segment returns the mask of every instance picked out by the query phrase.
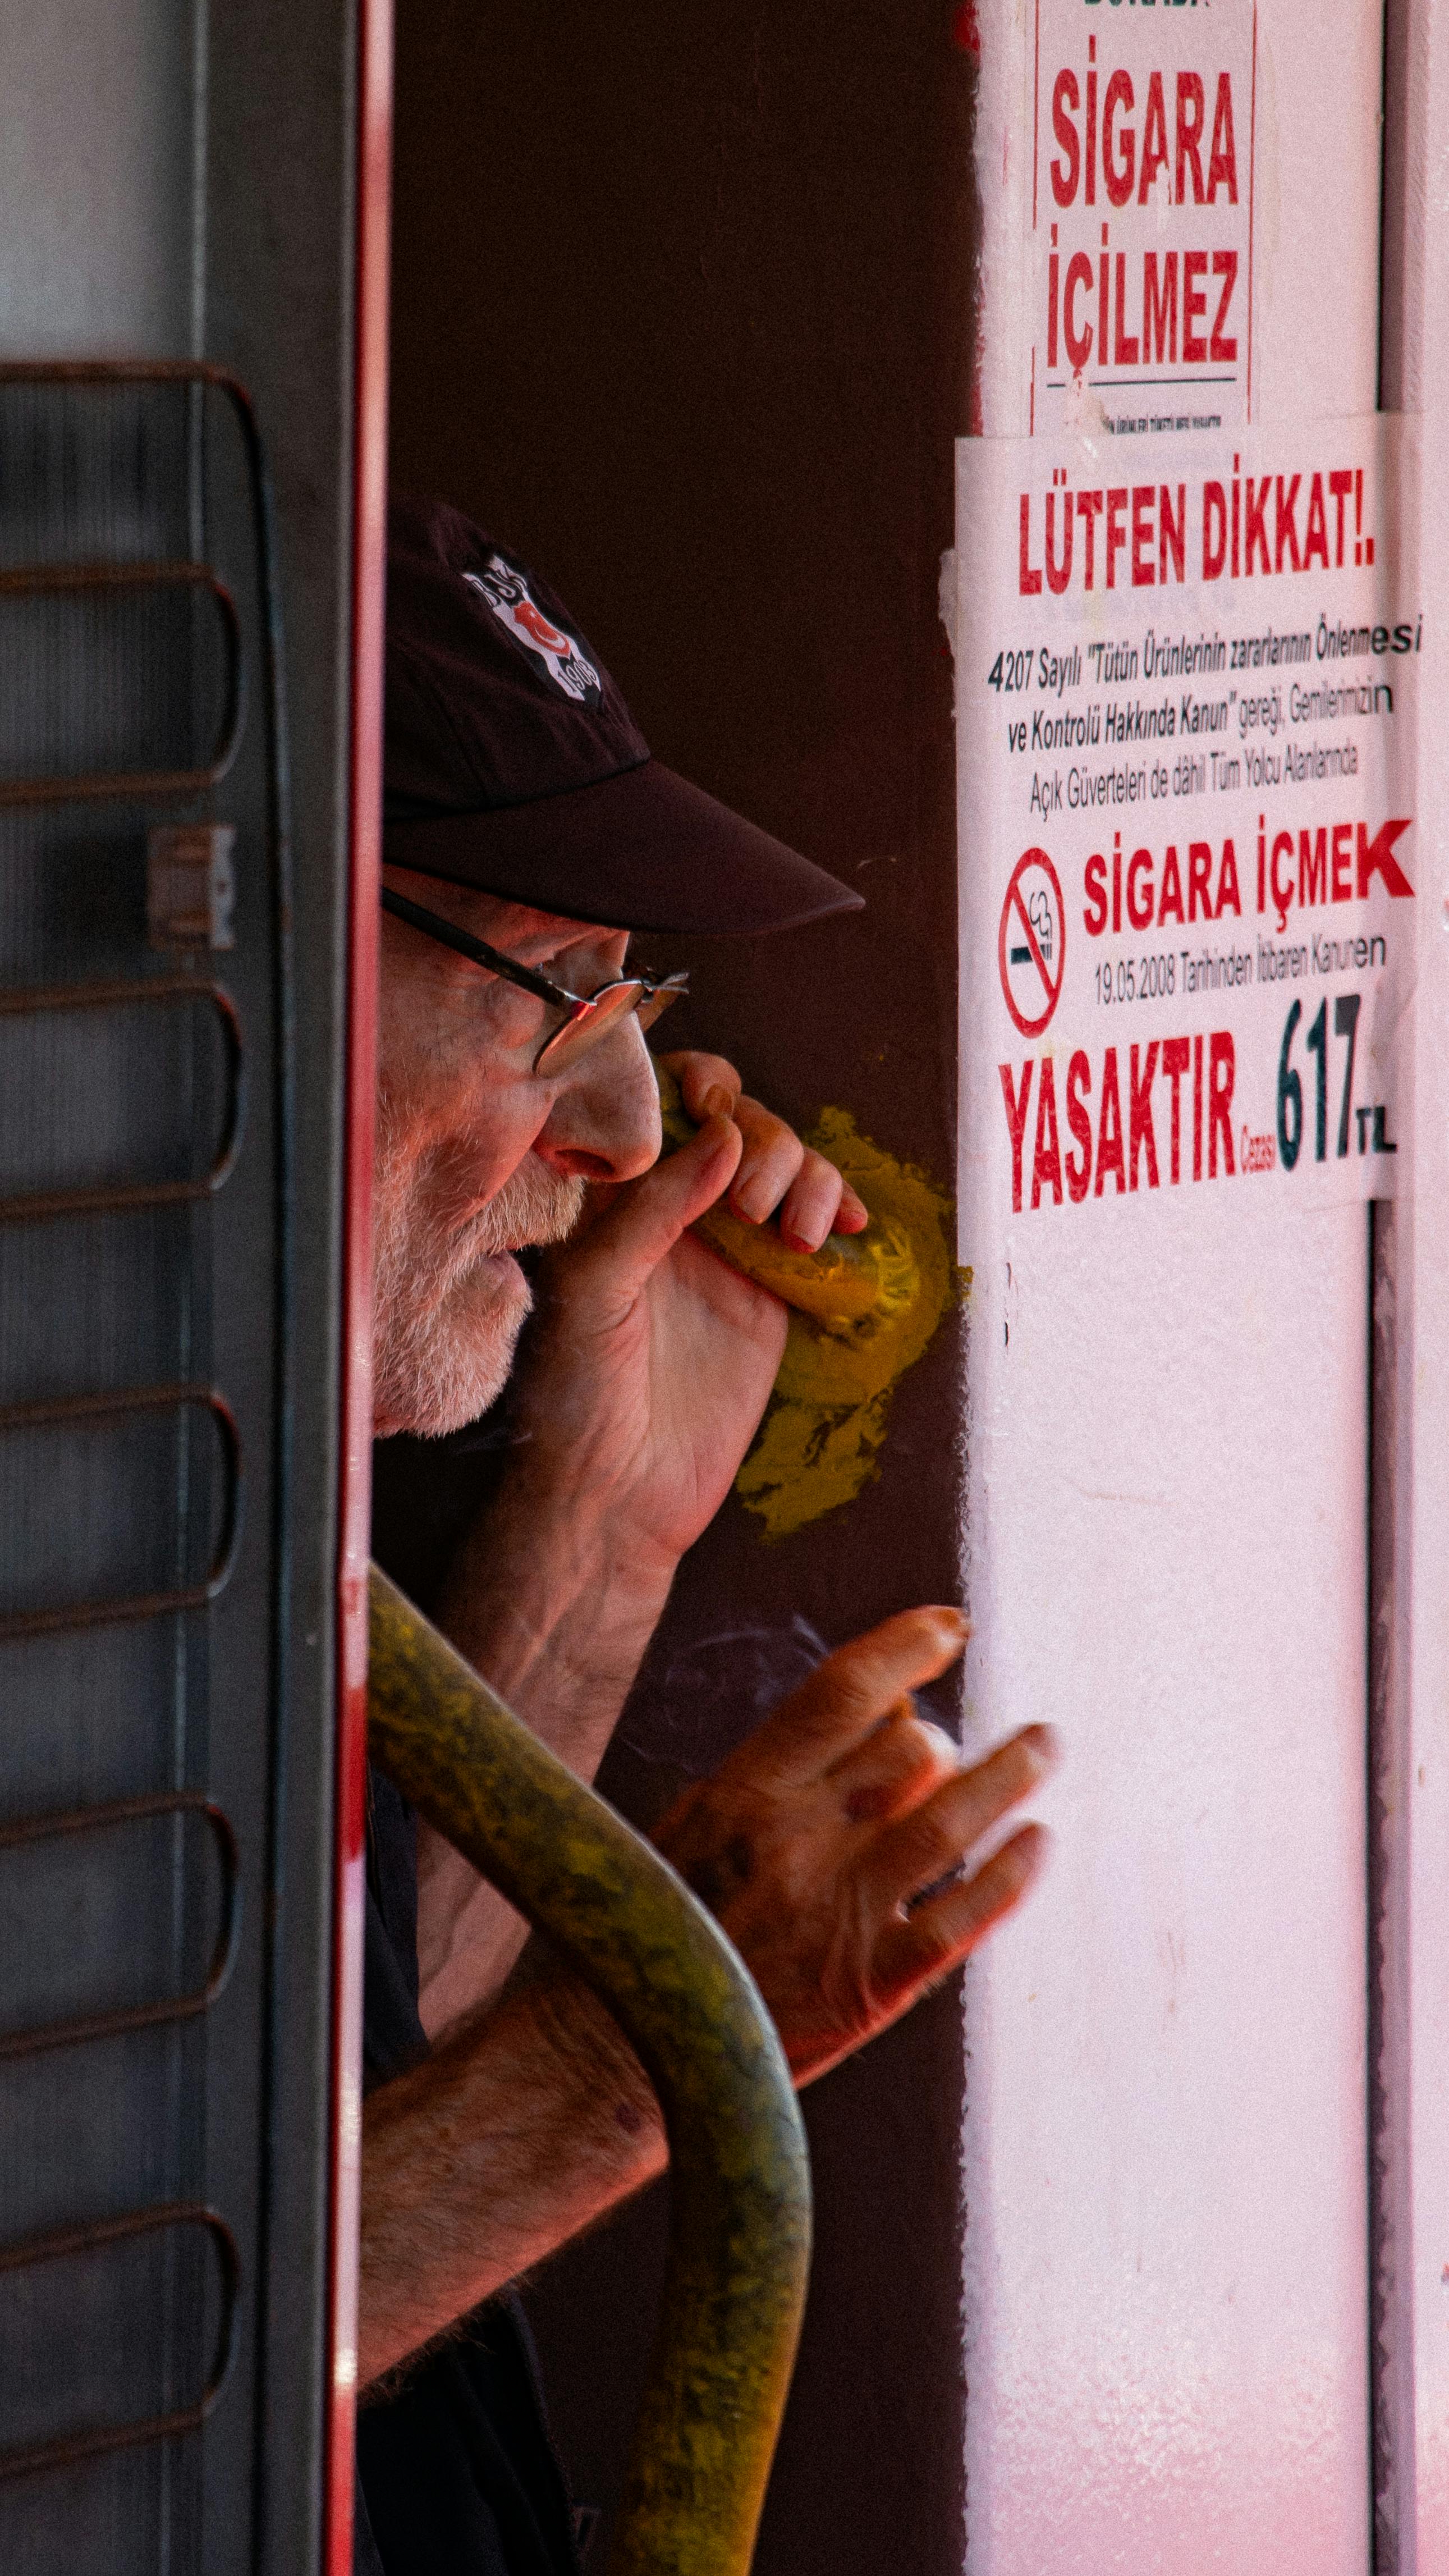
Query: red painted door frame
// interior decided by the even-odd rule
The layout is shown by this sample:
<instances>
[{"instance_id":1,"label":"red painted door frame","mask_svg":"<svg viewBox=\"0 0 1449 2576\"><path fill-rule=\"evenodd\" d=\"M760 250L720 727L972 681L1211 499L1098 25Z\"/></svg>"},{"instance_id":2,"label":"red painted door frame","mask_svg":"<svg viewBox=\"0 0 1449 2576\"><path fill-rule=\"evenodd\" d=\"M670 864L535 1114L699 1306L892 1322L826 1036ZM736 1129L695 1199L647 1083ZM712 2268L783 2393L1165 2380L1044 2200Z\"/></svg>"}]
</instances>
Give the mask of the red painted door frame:
<instances>
[{"instance_id":1,"label":"red painted door frame","mask_svg":"<svg viewBox=\"0 0 1449 2576\"><path fill-rule=\"evenodd\" d=\"M352 2576L361 2074L361 2003L364 1905L367 1634L371 1429L371 1209L378 966L392 105L392 0L362 0L359 8L354 403L352 486L353 554L346 1080L340 1412L341 1416L337 1622L337 1739L332 2088L334 2109L329 2260L332 2310L323 2565L327 2576Z\"/></svg>"}]
</instances>

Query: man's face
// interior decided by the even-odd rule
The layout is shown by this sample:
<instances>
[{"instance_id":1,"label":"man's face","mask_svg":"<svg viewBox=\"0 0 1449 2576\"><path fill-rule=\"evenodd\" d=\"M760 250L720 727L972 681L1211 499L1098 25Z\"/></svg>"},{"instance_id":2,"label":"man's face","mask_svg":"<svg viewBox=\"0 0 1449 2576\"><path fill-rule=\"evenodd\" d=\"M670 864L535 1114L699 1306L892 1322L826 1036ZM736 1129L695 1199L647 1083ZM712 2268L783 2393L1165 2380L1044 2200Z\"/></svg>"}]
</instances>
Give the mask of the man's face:
<instances>
[{"instance_id":1,"label":"man's face","mask_svg":"<svg viewBox=\"0 0 1449 2576\"><path fill-rule=\"evenodd\" d=\"M532 1297L514 1252L563 1238L579 1218L588 1181L621 1182L649 1167L661 1144L657 1095L641 1031L630 1015L568 1072L554 1079L531 1070L550 1020L546 1005L384 913L382 920L378 1120L374 1183L374 1414L376 1431L440 1435L473 1419L495 1400L505 1382ZM387 882L492 946L576 992L589 993L622 971L628 934L565 920L390 866Z\"/></svg>"}]
</instances>

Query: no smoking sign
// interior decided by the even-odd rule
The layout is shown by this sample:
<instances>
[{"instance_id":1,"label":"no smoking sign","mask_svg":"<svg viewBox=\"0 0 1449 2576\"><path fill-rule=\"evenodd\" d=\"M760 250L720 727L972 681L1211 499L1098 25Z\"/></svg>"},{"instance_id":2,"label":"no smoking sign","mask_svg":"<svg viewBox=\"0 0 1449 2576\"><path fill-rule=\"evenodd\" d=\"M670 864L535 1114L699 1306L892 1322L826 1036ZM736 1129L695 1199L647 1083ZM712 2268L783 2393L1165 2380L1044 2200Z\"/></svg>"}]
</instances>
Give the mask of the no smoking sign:
<instances>
[{"instance_id":1,"label":"no smoking sign","mask_svg":"<svg viewBox=\"0 0 1449 2576\"><path fill-rule=\"evenodd\" d=\"M1051 1020L1062 990L1065 941L1065 914L1060 885L1051 860L1043 849L1026 850L1014 869L1003 906L999 934L999 969L1006 1005L1016 1029L1028 1040L1040 1036Z\"/></svg>"}]
</instances>

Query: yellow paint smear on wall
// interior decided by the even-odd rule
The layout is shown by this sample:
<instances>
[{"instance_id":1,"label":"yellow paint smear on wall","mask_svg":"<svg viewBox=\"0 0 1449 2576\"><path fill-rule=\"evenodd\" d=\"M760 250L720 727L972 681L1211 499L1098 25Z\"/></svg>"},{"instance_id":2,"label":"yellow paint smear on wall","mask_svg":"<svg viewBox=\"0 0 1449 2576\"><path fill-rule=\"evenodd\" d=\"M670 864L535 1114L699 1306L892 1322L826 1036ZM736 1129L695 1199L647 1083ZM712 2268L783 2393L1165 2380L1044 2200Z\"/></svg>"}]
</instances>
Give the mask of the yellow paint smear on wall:
<instances>
[{"instance_id":1,"label":"yellow paint smear on wall","mask_svg":"<svg viewBox=\"0 0 1449 2576\"><path fill-rule=\"evenodd\" d=\"M901 1376L922 1356L967 1274L957 1273L951 1255L952 1202L923 1172L897 1160L858 1131L848 1111L827 1108L808 1140L846 1175L878 1224L908 1241L913 1260L902 1267L914 1293L848 1326L826 1330L799 1312L791 1315L786 1351L762 1434L739 1472L735 1489L772 1539L786 1536L855 1498L876 1473L893 1391Z\"/></svg>"}]
</instances>

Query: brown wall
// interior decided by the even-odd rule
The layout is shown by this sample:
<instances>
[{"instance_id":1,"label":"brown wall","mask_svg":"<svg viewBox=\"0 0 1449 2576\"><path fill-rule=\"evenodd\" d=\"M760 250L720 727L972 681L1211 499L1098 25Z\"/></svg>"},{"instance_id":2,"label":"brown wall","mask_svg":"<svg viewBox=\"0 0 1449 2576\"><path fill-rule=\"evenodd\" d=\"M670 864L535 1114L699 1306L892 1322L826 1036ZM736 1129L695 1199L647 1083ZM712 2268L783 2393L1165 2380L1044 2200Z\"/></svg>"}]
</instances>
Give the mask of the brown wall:
<instances>
[{"instance_id":1,"label":"brown wall","mask_svg":"<svg viewBox=\"0 0 1449 2576\"><path fill-rule=\"evenodd\" d=\"M684 9L650 0L399 0L393 431L396 481L447 495L546 568L622 682L656 752L861 887L866 914L771 942L699 944L694 952L690 1034L734 1054L757 1091L798 1117L838 1101L881 1143L950 1179L954 1098L954 843L949 661L936 615L937 559L951 540L951 436L965 421L969 216L964 145L971 65L950 0ZM806 2337L757 2565L799 2576L960 2569L960 2411L956 2143L963 2078L955 1991L939 1998L809 2097L819 2244ZM700 1639L749 1628L785 1659L795 1613L832 1642L909 1601L956 1593L955 1345L950 1326L898 1393L879 1480L850 1508L773 1547L733 1502L689 1562L604 1780L619 1801L647 1818L681 1779L678 1657ZM550 2268L530 2292L560 2432L582 2495L609 2498L643 2361L661 2230L658 2196Z\"/></svg>"}]
</instances>

